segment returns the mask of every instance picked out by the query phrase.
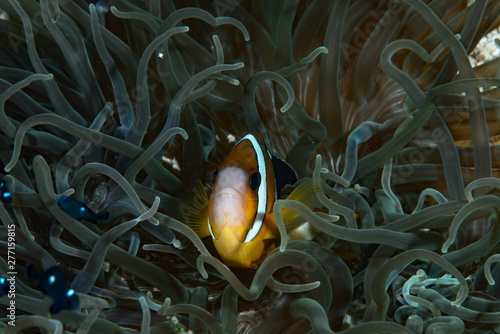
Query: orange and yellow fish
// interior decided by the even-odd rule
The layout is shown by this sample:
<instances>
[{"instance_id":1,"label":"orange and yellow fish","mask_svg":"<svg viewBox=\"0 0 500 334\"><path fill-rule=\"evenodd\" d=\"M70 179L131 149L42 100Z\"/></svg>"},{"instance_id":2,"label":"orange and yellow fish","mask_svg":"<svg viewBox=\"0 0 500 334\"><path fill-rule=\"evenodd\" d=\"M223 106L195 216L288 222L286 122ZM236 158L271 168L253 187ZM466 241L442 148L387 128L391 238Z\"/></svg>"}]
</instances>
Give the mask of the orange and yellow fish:
<instances>
[{"instance_id":1,"label":"orange and yellow fish","mask_svg":"<svg viewBox=\"0 0 500 334\"><path fill-rule=\"evenodd\" d=\"M294 184L297 180L296 174L287 163L271 155L265 146L260 132L255 131L242 138L227 155L222 163L214 172L212 177L213 189L207 204L206 215L200 214L194 215L203 218L198 221L191 220L188 224L195 230L200 237L211 236L214 246L225 264L234 267L257 268L267 255L274 247L274 240L280 238L273 211L273 206L280 193L283 186L287 184ZM298 200L303 196L307 197L313 195L312 190L306 191L292 192L288 198ZM312 198L302 198L310 203ZM284 214L285 226L287 222Z\"/></svg>"}]
</instances>

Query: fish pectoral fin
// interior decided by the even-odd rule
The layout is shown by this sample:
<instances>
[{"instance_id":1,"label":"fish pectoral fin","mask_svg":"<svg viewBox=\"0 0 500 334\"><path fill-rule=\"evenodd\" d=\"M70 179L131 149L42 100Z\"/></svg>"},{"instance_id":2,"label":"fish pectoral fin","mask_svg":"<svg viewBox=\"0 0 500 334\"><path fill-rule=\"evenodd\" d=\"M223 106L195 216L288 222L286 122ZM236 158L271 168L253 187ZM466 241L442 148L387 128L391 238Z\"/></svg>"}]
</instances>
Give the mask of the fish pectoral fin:
<instances>
[{"instance_id":1,"label":"fish pectoral fin","mask_svg":"<svg viewBox=\"0 0 500 334\"><path fill-rule=\"evenodd\" d=\"M302 203L312 210L315 208L318 208L322 206L320 202L314 192L312 183L312 179L308 178L300 183L286 199L291 200L297 201ZM292 210L288 209L282 209L281 214L282 212L283 221L287 230L289 231L294 229L305 223L306 221L303 217L296 212Z\"/></svg>"},{"instance_id":2,"label":"fish pectoral fin","mask_svg":"<svg viewBox=\"0 0 500 334\"><path fill-rule=\"evenodd\" d=\"M189 227L201 238L209 236L210 232L208 224L208 197L205 189L201 181L198 180L192 190L183 196L177 209L178 211L175 216L180 221Z\"/></svg>"}]
</instances>

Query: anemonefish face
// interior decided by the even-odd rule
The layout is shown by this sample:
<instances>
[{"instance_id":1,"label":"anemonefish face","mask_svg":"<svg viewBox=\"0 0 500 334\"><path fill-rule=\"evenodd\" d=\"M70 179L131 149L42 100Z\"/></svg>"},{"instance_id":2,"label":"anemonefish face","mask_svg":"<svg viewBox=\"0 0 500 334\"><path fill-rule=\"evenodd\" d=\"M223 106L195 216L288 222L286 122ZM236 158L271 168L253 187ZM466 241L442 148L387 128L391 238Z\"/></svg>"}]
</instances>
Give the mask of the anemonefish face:
<instances>
[{"instance_id":1,"label":"anemonefish face","mask_svg":"<svg viewBox=\"0 0 500 334\"><path fill-rule=\"evenodd\" d=\"M276 228L271 211L275 198L275 184L271 158L262 141L260 133L255 132L246 136L232 149L218 169L214 173L214 188L209 200L209 228L215 247L226 264L233 266L248 267L256 267L255 263L262 256L267 244L265 239L276 233Z\"/></svg>"}]
</instances>

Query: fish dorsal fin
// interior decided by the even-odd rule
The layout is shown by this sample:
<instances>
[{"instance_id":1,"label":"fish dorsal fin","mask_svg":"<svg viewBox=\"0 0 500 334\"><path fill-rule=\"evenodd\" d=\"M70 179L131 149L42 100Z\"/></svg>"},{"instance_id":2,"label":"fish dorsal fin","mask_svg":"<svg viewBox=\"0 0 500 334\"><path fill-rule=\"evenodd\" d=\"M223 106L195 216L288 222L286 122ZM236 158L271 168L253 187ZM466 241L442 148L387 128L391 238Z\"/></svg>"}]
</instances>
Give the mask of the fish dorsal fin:
<instances>
[{"instance_id":1,"label":"fish dorsal fin","mask_svg":"<svg viewBox=\"0 0 500 334\"><path fill-rule=\"evenodd\" d=\"M296 172L293 169L288 163L272 155L271 155L276 185L276 190L277 198L280 198L281 191L284 186L288 184L295 184L298 180Z\"/></svg>"}]
</instances>

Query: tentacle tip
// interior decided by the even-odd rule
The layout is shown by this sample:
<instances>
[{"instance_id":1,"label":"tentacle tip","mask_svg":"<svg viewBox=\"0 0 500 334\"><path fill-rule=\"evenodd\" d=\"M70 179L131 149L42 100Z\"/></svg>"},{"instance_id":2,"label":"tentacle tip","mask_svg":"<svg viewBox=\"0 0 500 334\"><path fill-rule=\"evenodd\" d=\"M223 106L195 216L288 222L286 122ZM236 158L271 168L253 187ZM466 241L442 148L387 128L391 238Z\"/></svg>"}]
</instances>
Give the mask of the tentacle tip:
<instances>
[{"instance_id":1,"label":"tentacle tip","mask_svg":"<svg viewBox=\"0 0 500 334\"><path fill-rule=\"evenodd\" d=\"M182 136L184 140L188 140L189 139L189 135L187 133L183 133Z\"/></svg>"},{"instance_id":2,"label":"tentacle tip","mask_svg":"<svg viewBox=\"0 0 500 334\"><path fill-rule=\"evenodd\" d=\"M73 188L69 188L63 192L62 193L58 195L58 197L63 196L70 196L75 193L75 189Z\"/></svg>"},{"instance_id":3,"label":"tentacle tip","mask_svg":"<svg viewBox=\"0 0 500 334\"><path fill-rule=\"evenodd\" d=\"M286 112L290 109L293 104L293 98L292 96L290 100L289 98L289 100L284 106L280 108L281 113L285 113Z\"/></svg>"},{"instance_id":4,"label":"tentacle tip","mask_svg":"<svg viewBox=\"0 0 500 334\"><path fill-rule=\"evenodd\" d=\"M240 83L240 81L236 79L231 79L227 82L230 84L234 86L238 86Z\"/></svg>"},{"instance_id":5,"label":"tentacle tip","mask_svg":"<svg viewBox=\"0 0 500 334\"><path fill-rule=\"evenodd\" d=\"M204 269L204 264L203 255L200 255L197 260L197 268L203 279L207 279L208 278L208 274L205 268Z\"/></svg>"},{"instance_id":6,"label":"tentacle tip","mask_svg":"<svg viewBox=\"0 0 500 334\"><path fill-rule=\"evenodd\" d=\"M171 300L170 298L166 298L162 306L158 309L157 313L160 315L162 315L166 314L167 309L169 308L171 304Z\"/></svg>"},{"instance_id":7,"label":"tentacle tip","mask_svg":"<svg viewBox=\"0 0 500 334\"><path fill-rule=\"evenodd\" d=\"M157 226L159 225L159 220L155 218L151 218L148 220L152 225Z\"/></svg>"},{"instance_id":8,"label":"tentacle tip","mask_svg":"<svg viewBox=\"0 0 500 334\"><path fill-rule=\"evenodd\" d=\"M175 248L180 249L181 245L182 246L180 241L178 240L174 240L172 243L172 244Z\"/></svg>"},{"instance_id":9,"label":"tentacle tip","mask_svg":"<svg viewBox=\"0 0 500 334\"><path fill-rule=\"evenodd\" d=\"M441 251L444 255L445 254L448 252L449 246L447 245L443 245L442 249L441 247Z\"/></svg>"}]
</instances>

